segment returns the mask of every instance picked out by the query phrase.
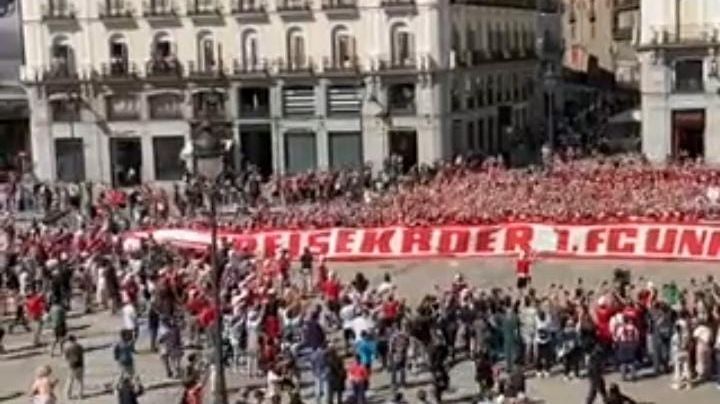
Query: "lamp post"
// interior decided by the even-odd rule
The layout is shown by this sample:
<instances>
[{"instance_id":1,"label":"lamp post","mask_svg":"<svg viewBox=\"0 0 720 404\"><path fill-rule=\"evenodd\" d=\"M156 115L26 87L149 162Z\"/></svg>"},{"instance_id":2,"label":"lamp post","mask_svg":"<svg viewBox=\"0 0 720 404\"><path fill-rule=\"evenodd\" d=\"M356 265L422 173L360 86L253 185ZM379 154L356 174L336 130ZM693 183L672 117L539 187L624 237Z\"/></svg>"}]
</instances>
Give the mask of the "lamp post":
<instances>
[{"instance_id":1,"label":"lamp post","mask_svg":"<svg viewBox=\"0 0 720 404\"><path fill-rule=\"evenodd\" d=\"M213 329L212 341L214 350L213 354L215 373L213 392L213 404L228 404L222 347L222 329L223 329L220 291L221 283L221 272L218 264L217 249L217 209L216 205L217 193L217 180L223 169L223 159L225 148L222 141L213 134L209 124L202 124L193 138L193 151L192 155L195 173L207 179L210 208L211 232L211 262L213 277L213 288L212 293L213 303L218 313Z\"/></svg>"}]
</instances>

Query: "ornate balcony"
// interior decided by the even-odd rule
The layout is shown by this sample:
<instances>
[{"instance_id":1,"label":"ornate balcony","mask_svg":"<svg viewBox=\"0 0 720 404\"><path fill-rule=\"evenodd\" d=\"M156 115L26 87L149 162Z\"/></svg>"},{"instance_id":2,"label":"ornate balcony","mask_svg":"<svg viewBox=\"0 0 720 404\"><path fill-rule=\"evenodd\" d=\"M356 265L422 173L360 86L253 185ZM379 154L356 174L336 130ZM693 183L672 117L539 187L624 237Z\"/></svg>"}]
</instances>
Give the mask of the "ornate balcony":
<instances>
[{"instance_id":1,"label":"ornate balcony","mask_svg":"<svg viewBox=\"0 0 720 404\"><path fill-rule=\"evenodd\" d=\"M78 86L82 80L82 78L76 69L66 62L61 60L57 60L50 65L45 67L40 74L40 77L35 78L37 81L41 81L45 84L58 88L73 87Z\"/></svg>"},{"instance_id":2,"label":"ornate balcony","mask_svg":"<svg viewBox=\"0 0 720 404\"><path fill-rule=\"evenodd\" d=\"M152 22L175 21L178 17L178 10L174 0L150 0L144 4L143 14L145 18Z\"/></svg>"},{"instance_id":3,"label":"ornate balcony","mask_svg":"<svg viewBox=\"0 0 720 404\"><path fill-rule=\"evenodd\" d=\"M326 15L331 18L352 17L357 15L358 11L357 0L323 0L322 9L326 14Z\"/></svg>"},{"instance_id":4,"label":"ornate balcony","mask_svg":"<svg viewBox=\"0 0 720 404\"><path fill-rule=\"evenodd\" d=\"M238 78L259 79L264 79L268 77L270 73L268 67L268 63L266 59L261 59L257 61L244 62L234 58L231 75Z\"/></svg>"},{"instance_id":5,"label":"ornate balcony","mask_svg":"<svg viewBox=\"0 0 720 404\"><path fill-rule=\"evenodd\" d=\"M661 49L696 49L720 46L720 28L703 25L685 25L673 26L661 25L651 27L652 35L646 39L638 46L638 50L643 51Z\"/></svg>"},{"instance_id":6,"label":"ornate balcony","mask_svg":"<svg viewBox=\"0 0 720 404\"><path fill-rule=\"evenodd\" d=\"M277 7L277 12L282 18L289 19L297 19L312 18L312 5L310 0L279 0Z\"/></svg>"},{"instance_id":7,"label":"ornate balcony","mask_svg":"<svg viewBox=\"0 0 720 404\"><path fill-rule=\"evenodd\" d=\"M613 39L617 41L627 41L632 40L633 36L634 27L613 27L612 35L613 33Z\"/></svg>"},{"instance_id":8,"label":"ornate balcony","mask_svg":"<svg viewBox=\"0 0 720 404\"><path fill-rule=\"evenodd\" d=\"M392 14L410 14L416 12L416 0L381 0L381 7L383 7L387 13Z\"/></svg>"},{"instance_id":9,"label":"ornate balcony","mask_svg":"<svg viewBox=\"0 0 720 404\"><path fill-rule=\"evenodd\" d=\"M311 58L307 58L307 60L301 61L295 61L282 59L278 59L276 63L277 67L278 74L282 76L307 76L314 75L315 71L315 64Z\"/></svg>"},{"instance_id":10,"label":"ornate balcony","mask_svg":"<svg viewBox=\"0 0 720 404\"><path fill-rule=\"evenodd\" d=\"M357 56L353 56L346 60L338 60L334 58L327 57L323 59L323 74L333 76L348 75L356 75L360 72L361 68L358 57Z\"/></svg>"},{"instance_id":11,"label":"ornate balcony","mask_svg":"<svg viewBox=\"0 0 720 404\"><path fill-rule=\"evenodd\" d=\"M225 80L226 76L224 66L221 60L216 65L208 66L204 66L190 60L187 65L187 76L189 80L207 82L219 82Z\"/></svg>"},{"instance_id":12,"label":"ornate balcony","mask_svg":"<svg viewBox=\"0 0 720 404\"><path fill-rule=\"evenodd\" d=\"M98 16L101 21L108 22L130 22L135 18L134 11L130 5L126 4L128 2L121 0L105 0L99 4L98 10L99 10Z\"/></svg>"},{"instance_id":13,"label":"ornate balcony","mask_svg":"<svg viewBox=\"0 0 720 404\"><path fill-rule=\"evenodd\" d=\"M233 0L231 11L232 15L240 22L249 22L264 21L268 19L267 8L262 0Z\"/></svg>"},{"instance_id":14,"label":"ornate balcony","mask_svg":"<svg viewBox=\"0 0 720 404\"><path fill-rule=\"evenodd\" d=\"M639 10L640 6L640 0L614 0L614 11L620 11Z\"/></svg>"},{"instance_id":15,"label":"ornate balcony","mask_svg":"<svg viewBox=\"0 0 720 404\"><path fill-rule=\"evenodd\" d=\"M138 77L138 70L136 64L121 60L117 60L102 64L98 75L100 80L105 82L118 83L136 82Z\"/></svg>"},{"instance_id":16,"label":"ornate balcony","mask_svg":"<svg viewBox=\"0 0 720 404\"><path fill-rule=\"evenodd\" d=\"M187 0L187 6L186 11L187 15L197 22L200 22L208 20L215 20L222 17L222 6L218 0Z\"/></svg>"},{"instance_id":17,"label":"ornate balcony","mask_svg":"<svg viewBox=\"0 0 720 404\"><path fill-rule=\"evenodd\" d=\"M57 28L68 27L72 27L77 25L76 11L73 3L66 2L62 2L55 0L51 0L41 6L42 20L47 24Z\"/></svg>"},{"instance_id":18,"label":"ornate balcony","mask_svg":"<svg viewBox=\"0 0 720 404\"><path fill-rule=\"evenodd\" d=\"M154 57L149 60L146 65L146 76L148 80L176 80L182 78L182 66L175 56L169 57Z\"/></svg>"}]
</instances>

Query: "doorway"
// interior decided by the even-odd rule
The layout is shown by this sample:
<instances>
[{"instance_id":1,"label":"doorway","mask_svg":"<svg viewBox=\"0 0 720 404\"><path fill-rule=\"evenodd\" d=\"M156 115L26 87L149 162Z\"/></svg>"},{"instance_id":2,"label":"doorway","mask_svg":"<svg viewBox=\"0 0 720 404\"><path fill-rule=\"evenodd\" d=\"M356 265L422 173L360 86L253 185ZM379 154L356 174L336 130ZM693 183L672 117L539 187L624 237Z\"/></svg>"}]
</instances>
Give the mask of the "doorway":
<instances>
[{"instance_id":1,"label":"doorway","mask_svg":"<svg viewBox=\"0 0 720 404\"><path fill-rule=\"evenodd\" d=\"M110 153L112 173L112 182L114 187L129 187L141 185L142 150L140 138L110 138Z\"/></svg>"},{"instance_id":2,"label":"doorway","mask_svg":"<svg viewBox=\"0 0 720 404\"><path fill-rule=\"evenodd\" d=\"M273 172L272 133L269 125L242 125L240 128L240 162L242 170L247 170L252 166L256 167L260 174L264 177L270 176Z\"/></svg>"},{"instance_id":3,"label":"doorway","mask_svg":"<svg viewBox=\"0 0 720 404\"><path fill-rule=\"evenodd\" d=\"M63 182L81 182L85 180L85 166L83 140L79 138L60 138L55 140L56 175L58 179Z\"/></svg>"},{"instance_id":4,"label":"doorway","mask_svg":"<svg viewBox=\"0 0 720 404\"><path fill-rule=\"evenodd\" d=\"M394 130L389 132L389 148L390 156L397 156L402 158L402 166L403 172L406 172L418 164L417 133L413 130Z\"/></svg>"},{"instance_id":5,"label":"doorway","mask_svg":"<svg viewBox=\"0 0 720 404\"><path fill-rule=\"evenodd\" d=\"M705 112L704 110L681 110L672 112L672 158L693 158L704 157Z\"/></svg>"}]
</instances>

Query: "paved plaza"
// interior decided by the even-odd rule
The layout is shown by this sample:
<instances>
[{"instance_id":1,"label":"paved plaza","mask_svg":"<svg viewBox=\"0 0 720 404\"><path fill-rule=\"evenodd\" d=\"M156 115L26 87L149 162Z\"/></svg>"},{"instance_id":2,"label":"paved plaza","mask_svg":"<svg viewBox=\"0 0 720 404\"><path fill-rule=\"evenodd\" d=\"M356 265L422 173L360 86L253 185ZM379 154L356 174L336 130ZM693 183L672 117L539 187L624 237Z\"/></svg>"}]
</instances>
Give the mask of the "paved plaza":
<instances>
[{"instance_id":1,"label":"paved plaza","mask_svg":"<svg viewBox=\"0 0 720 404\"><path fill-rule=\"evenodd\" d=\"M392 272L400 295L416 300L433 290L434 285L449 285L455 273L462 272L472 284L480 287L509 286L514 282L513 264L510 260L496 259L478 260L438 260L335 264L331 265L343 278L351 278L358 269L365 272L374 283L378 283L383 273ZM639 262L620 263L611 261L545 261L537 264L533 275L537 286L541 288L553 283L574 285L578 277L583 277L587 285L594 285L611 276L612 269L620 265L632 269L634 277L644 276L658 284L674 279L683 285L693 277L699 278L718 271L718 265L709 263ZM71 332L81 337L81 342L88 351L86 355L86 391L90 397L83 403L100 404L117 403L116 398L107 390L116 376L111 347L122 321L105 313L86 316L74 315L68 320ZM7 353L0 358L0 403L28 403L27 392L33 377L33 370L41 364L51 364L61 382L59 393L63 391L66 371L60 358L50 358L47 352L30 347L30 334L17 332L6 340ZM701 386L692 390L679 392L670 389L668 378L653 379L621 384L622 388L638 401L665 404L687 403L698 404L719 403L720 393L713 385ZM147 390L140 402L174 404L180 401L181 389L177 382L165 379L159 358L148 351L147 335L141 335L137 367ZM552 404L583 404L587 388L586 381L564 382L560 376L541 380L531 379L529 385L529 395L541 402ZM451 374L451 392L447 396L447 402L470 403L475 387L471 363L465 362L453 367ZM373 376L373 403L384 403L390 391L386 374ZM261 386L264 380L249 380L229 371L228 378L233 399L239 390L250 385ZM413 388L406 393L412 404L416 388L429 388L429 375L426 373L409 377ZM44 341L50 339L50 332L46 331ZM65 403L64 395L60 394L60 403ZM311 381L309 373L303 380ZM310 390L304 396L309 398Z\"/></svg>"}]
</instances>

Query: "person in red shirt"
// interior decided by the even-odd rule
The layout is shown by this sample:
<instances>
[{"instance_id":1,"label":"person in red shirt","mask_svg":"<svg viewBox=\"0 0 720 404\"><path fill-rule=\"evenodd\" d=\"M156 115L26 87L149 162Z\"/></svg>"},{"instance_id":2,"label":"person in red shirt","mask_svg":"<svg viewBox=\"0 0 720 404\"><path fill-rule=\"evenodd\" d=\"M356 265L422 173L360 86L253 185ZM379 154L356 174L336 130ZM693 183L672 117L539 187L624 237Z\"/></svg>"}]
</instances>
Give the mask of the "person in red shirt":
<instances>
[{"instance_id":1,"label":"person in red shirt","mask_svg":"<svg viewBox=\"0 0 720 404\"><path fill-rule=\"evenodd\" d=\"M337 314L340 308L339 304L340 296L342 289L342 285L334 273L330 273L329 278L322 284L321 288L324 297L329 309L334 313Z\"/></svg>"},{"instance_id":2,"label":"person in red shirt","mask_svg":"<svg viewBox=\"0 0 720 404\"><path fill-rule=\"evenodd\" d=\"M595 325L596 323L598 341L606 347L611 347L613 342L613 336L610 327L610 319L616 314L616 310L612 306L608 300L610 299L605 296L601 297L595 310Z\"/></svg>"},{"instance_id":3,"label":"person in red shirt","mask_svg":"<svg viewBox=\"0 0 720 404\"><path fill-rule=\"evenodd\" d=\"M391 327L396 321L400 313L400 303L394 297L391 293L382 304L381 307L381 318L383 322L385 327Z\"/></svg>"},{"instance_id":4,"label":"person in red shirt","mask_svg":"<svg viewBox=\"0 0 720 404\"><path fill-rule=\"evenodd\" d=\"M358 356L355 361L348 366L347 373L350 382L354 400L353 402L360 404L367 404L367 393L370 375L368 369L361 361Z\"/></svg>"},{"instance_id":5,"label":"person in red shirt","mask_svg":"<svg viewBox=\"0 0 720 404\"><path fill-rule=\"evenodd\" d=\"M30 320L36 324L36 328L33 335L33 344L36 346L40 345L40 338L43 326L43 317L46 311L47 307L46 301L44 295L31 289L26 299L26 311Z\"/></svg>"},{"instance_id":6,"label":"person in red shirt","mask_svg":"<svg viewBox=\"0 0 720 404\"><path fill-rule=\"evenodd\" d=\"M530 285L531 281L531 266L533 261L531 252L529 248L525 248L521 253L516 263L517 288L522 290Z\"/></svg>"},{"instance_id":7,"label":"person in red shirt","mask_svg":"<svg viewBox=\"0 0 720 404\"><path fill-rule=\"evenodd\" d=\"M318 260L317 273L317 285L321 287L328 279L329 272L326 263L326 259L324 256L320 256Z\"/></svg>"}]
</instances>

